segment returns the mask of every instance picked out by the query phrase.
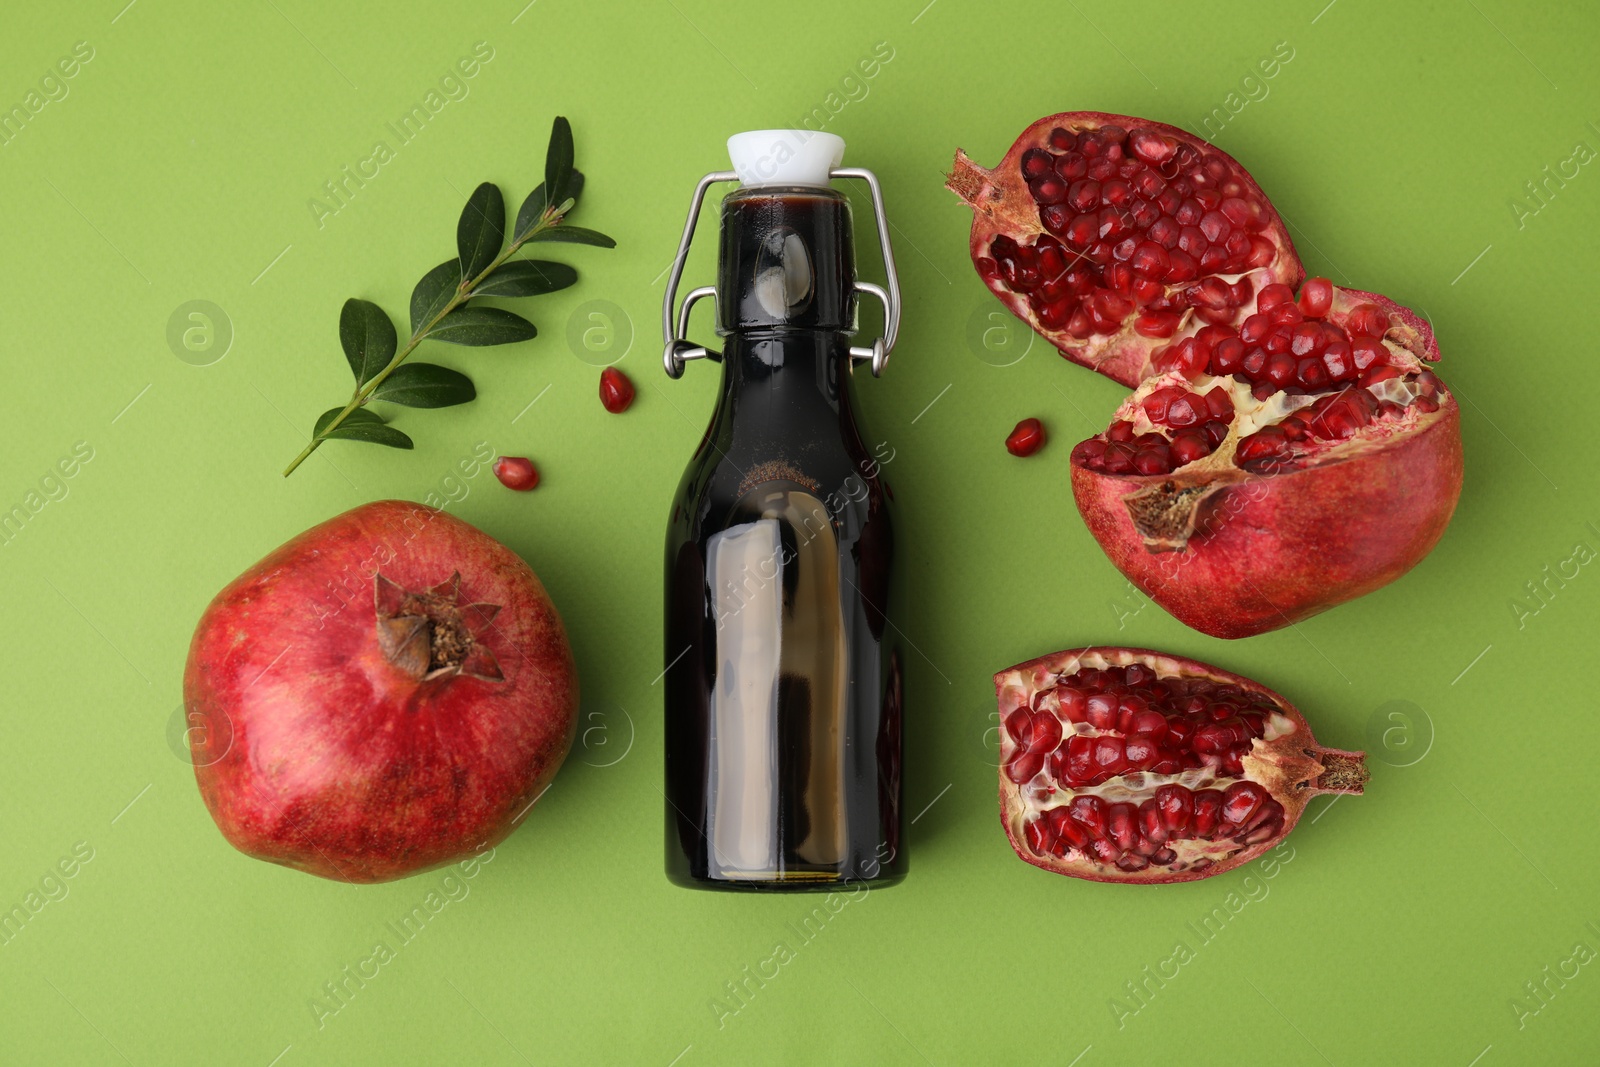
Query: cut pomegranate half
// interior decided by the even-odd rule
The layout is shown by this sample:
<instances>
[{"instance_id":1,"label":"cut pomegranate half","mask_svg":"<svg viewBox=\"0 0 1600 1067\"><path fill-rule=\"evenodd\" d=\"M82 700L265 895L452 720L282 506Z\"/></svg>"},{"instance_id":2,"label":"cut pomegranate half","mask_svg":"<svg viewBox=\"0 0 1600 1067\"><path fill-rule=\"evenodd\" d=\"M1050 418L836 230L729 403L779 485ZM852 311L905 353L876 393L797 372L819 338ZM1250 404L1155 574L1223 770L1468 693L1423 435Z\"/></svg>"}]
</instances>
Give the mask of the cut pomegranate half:
<instances>
[{"instance_id":1,"label":"cut pomegranate half","mask_svg":"<svg viewBox=\"0 0 1600 1067\"><path fill-rule=\"evenodd\" d=\"M1178 129L1140 119L1084 112L1052 116L1029 127L994 172L983 171L959 151L948 185L974 208L971 253L984 283L1068 358L1137 388L1104 432L1076 446L1071 457L1074 498L1097 542L1135 585L1179 620L1214 637L1240 638L1284 626L1373 590L1404 574L1433 548L1452 516L1463 478L1457 401L1426 365L1440 356L1431 328L1419 316L1379 295L1336 287L1327 278L1306 279L1286 230L1263 193L1231 157ZM1061 229L1061 205L1083 211ZM1086 221L1093 216L1105 230L1090 242ZM1089 182L1097 183L1098 206L1089 211Z\"/></svg>"},{"instance_id":2,"label":"cut pomegranate half","mask_svg":"<svg viewBox=\"0 0 1600 1067\"><path fill-rule=\"evenodd\" d=\"M1453 513L1463 479L1458 402L1424 361L1438 358L1437 347L1425 322L1381 296L1333 287L1324 279L1310 279L1296 301L1287 286L1264 287L1239 329L1209 324L1154 355L1159 371L1125 400L1107 430L1077 445L1071 455L1073 496L1086 523L1114 564L1150 597L1185 624L1213 636L1236 639L1275 629L1374 590L1401 576L1433 549Z\"/></svg>"},{"instance_id":3,"label":"cut pomegranate half","mask_svg":"<svg viewBox=\"0 0 1600 1067\"><path fill-rule=\"evenodd\" d=\"M1360 793L1368 777L1362 753L1321 748L1295 706L1274 692L1246 678L1193 660L1140 649L1091 648L1053 654L1004 670L995 676L1001 723L1000 813L1010 843L1021 858L1046 870L1097 881L1147 883L1190 881L1228 871L1261 855L1288 835L1313 796L1323 793Z\"/></svg>"}]
</instances>

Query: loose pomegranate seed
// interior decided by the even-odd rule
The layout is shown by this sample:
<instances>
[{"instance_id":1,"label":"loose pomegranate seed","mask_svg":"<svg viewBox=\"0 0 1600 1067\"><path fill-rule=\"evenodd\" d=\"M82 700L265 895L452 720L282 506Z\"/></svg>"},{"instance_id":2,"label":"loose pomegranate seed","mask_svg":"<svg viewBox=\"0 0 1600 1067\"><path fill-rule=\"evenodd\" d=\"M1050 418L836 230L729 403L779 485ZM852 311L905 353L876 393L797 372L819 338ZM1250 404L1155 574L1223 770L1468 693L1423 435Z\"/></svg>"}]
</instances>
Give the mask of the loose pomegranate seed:
<instances>
[{"instance_id":1,"label":"loose pomegranate seed","mask_svg":"<svg viewBox=\"0 0 1600 1067\"><path fill-rule=\"evenodd\" d=\"M529 491L537 487L540 481L539 472L530 460L524 457L499 457L492 468L496 477L504 486L517 491Z\"/></svg>"},{"instance_id":2,"label":"loose pomegranate seed","mask_svg":"<svg viewBox=\"0 0 1600 1067\"><path fill-rule=\"evenodd\" d=\"M1046 444L1047 434L1039 418L1026 418L1018 423L1006 440L1006 448L1013 456L1024 457L1033 455Z\"/></svg>"},{"instance_id":3,"label":"loose pomegranate seed","mask_svg":"<svg viewBox=\"0 0 1600 1067\"><path fill-rule=\"evenodd\" d=\"M607 367L602 370L599 386L599 396L605 409L615 415L626 411L635 398L635 388L630 379L616 367Z\"/></svg>"},{"instance_id":4,"label":"loose pomegranate seed","mask_svg":"<svg viewBox=\"0 0 1600 1067\"><path fill-rule=\"evenodd\" d=\"M1333 294L1333 285L1329 279L1318 277L1306 279L1303 285L1297 301L1300 311L1308 318L1320 319L1327 315L1332 306Z\"/></svg>"}]
</instances>

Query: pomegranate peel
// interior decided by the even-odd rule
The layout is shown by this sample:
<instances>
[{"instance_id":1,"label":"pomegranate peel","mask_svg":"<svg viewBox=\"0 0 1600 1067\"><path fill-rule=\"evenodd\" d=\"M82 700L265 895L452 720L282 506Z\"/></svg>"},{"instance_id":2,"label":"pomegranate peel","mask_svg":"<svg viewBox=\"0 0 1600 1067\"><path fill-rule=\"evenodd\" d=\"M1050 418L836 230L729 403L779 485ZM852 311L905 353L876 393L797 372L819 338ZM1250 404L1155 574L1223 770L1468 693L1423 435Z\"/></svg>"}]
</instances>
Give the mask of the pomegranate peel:
<instances>
[{"instance_id":1,"label":"pomegranate peel","mask_svg":"<svg viewBox=\"0 0 1600 1067\"><path fill-rule=\"evenodd\" d=\"M1363 754L1319 747L1300 712L1280 695L1246 678L1197 661L1147 650L1102 647L1051 654L999 672L995 677L1001 729L999 792L1001 822L1018 857L1042 869L1095 881L1152 884L1197 880L1244 865L1276 845L1292 830L1312 797L1325 793L1361 793L1368 778Z\"/></svg>"}]
</instances>

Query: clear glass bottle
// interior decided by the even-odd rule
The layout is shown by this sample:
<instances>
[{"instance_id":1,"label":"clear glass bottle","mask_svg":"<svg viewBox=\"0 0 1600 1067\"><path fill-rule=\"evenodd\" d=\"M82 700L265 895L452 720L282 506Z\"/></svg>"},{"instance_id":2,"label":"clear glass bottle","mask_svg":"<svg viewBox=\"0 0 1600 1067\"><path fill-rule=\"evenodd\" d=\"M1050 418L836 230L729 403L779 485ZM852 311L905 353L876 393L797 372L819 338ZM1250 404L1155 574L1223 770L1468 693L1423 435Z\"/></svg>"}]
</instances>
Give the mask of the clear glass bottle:
<instances>
[{"instance_id":1,"label":"clear glass bottle","mask_svg":"<svg viewBox=\"0 0 1600 1067\"><path fill-rule=\"evenodd\" d=\"M666 299L667 371L681 375L684 359L705 356L722 362L721 398L674 499L666 544L665 782L668 877L681 886L750 890L829 889L852 883L891 884L903 878L907 863L902 833L902 671L891 494L880 469L892 452L869 449L858 425L852 376L859 360L881 371L898 322L898 295L876 181L865 171L837 169L843 142L807 131L759 131L729 141L741 185L722 202L717 297L720 355L681 339L688 308L673 322L676 287L705 187L734 174L709 174L699 187ZM889 276L888 292L856 280L849 201L829 185L829 177L865 177L871 183ZM869 349L851 348L859 292L881 296L886 308L886 337ZM797 152L773 163L786 138Z\"/></svg>"}]
</instances>

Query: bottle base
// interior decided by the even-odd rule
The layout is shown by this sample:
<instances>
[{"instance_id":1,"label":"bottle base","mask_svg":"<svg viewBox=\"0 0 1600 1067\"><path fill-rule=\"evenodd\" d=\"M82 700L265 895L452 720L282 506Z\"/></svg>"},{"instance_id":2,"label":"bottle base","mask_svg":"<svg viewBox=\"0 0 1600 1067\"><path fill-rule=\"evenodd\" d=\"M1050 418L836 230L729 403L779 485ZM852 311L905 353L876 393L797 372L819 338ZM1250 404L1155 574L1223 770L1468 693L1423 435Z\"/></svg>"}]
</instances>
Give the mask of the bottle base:
<instances>
[{"instance_id":1,"label":"bottle base","mask_svg":"<svg viewBox=\"0 0 1600 1067\"><path fill-rule=\"evenodd\" d=\"M886 888L900 884L907 877L904 871L895 873L881 872L875 877L853 876L847 873L832 874L826 873L794 872L769 878L750 878L728 879L695 876L683 871L667 870L667 878L672 884L683 888L737 893L823 893L865 887L871 890Z\"/></svg>"}]
</instances>

